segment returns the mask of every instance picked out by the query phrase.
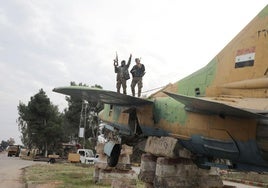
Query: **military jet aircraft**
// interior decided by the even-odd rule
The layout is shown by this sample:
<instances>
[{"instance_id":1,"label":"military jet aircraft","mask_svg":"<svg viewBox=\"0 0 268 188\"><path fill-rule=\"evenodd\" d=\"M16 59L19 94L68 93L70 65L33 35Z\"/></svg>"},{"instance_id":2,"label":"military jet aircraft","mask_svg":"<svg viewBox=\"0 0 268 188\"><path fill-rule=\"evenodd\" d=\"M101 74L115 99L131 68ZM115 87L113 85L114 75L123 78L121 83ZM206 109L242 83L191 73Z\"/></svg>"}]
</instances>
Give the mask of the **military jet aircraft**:
<instances>
[{"instance_id":1,"label":"military jet aircraft","mask_svg":"<svg viewBox=\"0 0 268 188\"><path fill-rule=\"evenodd\" d=\"M175 83L167 85L166 87L145 99L130 96L109 91L85 87L64 87L54 88L55 92L78 97L90 101L102 101L105 105L103 111L99 114L100 118L114 134L119 139L112 139L107 144L106 153L109 157L108 163L112 166L116 165L120 152L121 144L135 144L145 139L149 136L166 136L176 138L182 146L191 152L195 158L196 163L201 167L207 167L214 166L216 159L226 159L230 161L229 168L251 171L268 171L268 5L238 34L238 35L203 68L184 78Z\"/></svg>"}]
</instances>

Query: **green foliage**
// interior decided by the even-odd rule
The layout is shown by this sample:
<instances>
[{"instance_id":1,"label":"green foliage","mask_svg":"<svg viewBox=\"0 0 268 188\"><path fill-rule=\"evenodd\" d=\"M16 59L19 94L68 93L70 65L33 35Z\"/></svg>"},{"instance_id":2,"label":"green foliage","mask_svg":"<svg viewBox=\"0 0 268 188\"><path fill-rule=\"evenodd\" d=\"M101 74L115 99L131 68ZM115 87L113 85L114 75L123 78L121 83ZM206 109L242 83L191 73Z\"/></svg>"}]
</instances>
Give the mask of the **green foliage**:
<instances>
[{"instance_id":1,"label":"green foliage","mask_svg":"<svg viewBox=\"0 0 268 188\"><path fill-rule=\"evenodd\" d=\"M84 102L81 98L77 98L70 96L66 96L66 100L68 103L68 107L64 112L64 135L66 140L75 140L80 142L80 143L84 142L84 139L78 139L79 129L79 125L81 124L83 128L84 126L84 121L86 121L85 135L85 137L86 143L82 143L87 146L92 146L89 148L94 148L94 143L96 143L92 140L88 141L89 138L93 139L96 138L98 130L98 120L97 115L103 108L103 104L102 104L98 102L93 102L87 101L88 103L86 107L87 117L86 115L86 120L85 119L81 119L81 114L82 106ZM84 86L88 87L87 85L82 83L76 84L75 82L71 82L70 85L73 86ZM95 84L92 88L98 88L102 89L103 88L99 85Z\"/></svg>"},{"instance_id":2,"label":"green foliage","mask_svg":"<svg viewBox=\"0 0 268 188\"><path fill-rule=\"evenodd\" d=\"M46 165L42 164L30 166L25 168L23 175L23 179L25 184L30 185L37 187L43 187L74 188L109 188L112 186L109 184L95 183L95 179L93 178L94 170L94 166L88 165L77 165L73 163L64 163L60 164L56 163L52 165ZM137 179L137 183L135 187L138 188L144 188L145 184Z\"/></svg>"},{"instance_id":3,"label":"green foliage","mask_svg":"<svg viewBox=\"0 0 268 188\"><path fill-rule=\"evenodd\" d=\"M64 137L66 141L72 140L76 140L77 142L78 136L79 126L81 110L82 106L82 102L83 102L81 98L77 98L70 96L66 96L65 98L68 104L68 108L64 110ZM77 86L77 85L75 82L71 82L70 85L73 86ZM87 86L87 85L80 83L78 85L81 86Z\"/></svg>"},{"instance_id":4,"label":"green foliage","mask_svg":"<svg viewBox=\"0 0 268 188\"><path fill-rule=\"evenodd\" d=\"M31 98L27 105L20 102L18 107L18 111L19 117L17 122L20 130L22 134L22 143L29 148L35 147L43 151L47 150L51 152L55 151L58 146L62 140L62 114L59 113L57 106L54 106L50 101L43 89L40 89L38 93L31 97Z\"/></svg>"},{"instance_id":5,"label":"green foliage","mask_svg":"<svg viewBox=\"0 0 268 188\"><path fill-rule=\"evenodd\" d=\"M3 150L5 150L9 145L10 144L6 141L2 140L0 146L0 151Z\"/></svg>"},{"instance_id":6,"label":"green foliage","mask_svg":"<svg viewBox=\"0 0 268 188\"><path fill-rule=\"evenodd\" d=\"M14 145L15 143L15 142L14 138L9 138L7 141L8 145Z\"/></svg>"},{"instance_id":7,"label":"green foliage","mask_svg":"<svg viewBox=\"0 0 268 188\"><path fill-rule=\"evenodd\" d=\"M53 187L53 185L57 185L57 187L61 187L65 188L67 187L84 188L93 187L104 188L111 187L111 185L105 185L95 184L93 179L94 167L92 166L85 166L77 165L69 163L65 163L61 164L58 163L51 165L36 165L28 167L25 169L25 173L23 175L23 180L27 183L35 185L42 185L45 187Z\"/></svg>"},{"instance_id":8,"label":"green foliage","mask_svg":"<svg viewBox=\"0 0 268 188\"><path fill-rule=\"evenodd\" d=\"M51 152L55 152L60 146L61 142L78 141L78 134L80 122L81 112L83 101L81 98L70 97L66 97L66 101L68 102L68 108L64 110L63 114L59 113L58 108L52 104L43 89L40 89L38 93L31 97L27 105L21 102L19 103L18 107L18 117L17 121L21 135L21 140L23 144L29 148L37 148L43 151L47 150ZM87 120L86 118L87 124L85 134L85 139L87 142L89 138L95 138L97 134L98 121L97 114L103 107L103 105L97 102L89 102L87 108L87 112L92 111L95 113L93 115L88 113ZM87 86L86 84L71 82L70 85L73 86ZM94 148L95 139L89 141L88 145L90 145ZM95 85L90 87L98 88L102 89L101 85Z\"/></svg>"}]
</instances>

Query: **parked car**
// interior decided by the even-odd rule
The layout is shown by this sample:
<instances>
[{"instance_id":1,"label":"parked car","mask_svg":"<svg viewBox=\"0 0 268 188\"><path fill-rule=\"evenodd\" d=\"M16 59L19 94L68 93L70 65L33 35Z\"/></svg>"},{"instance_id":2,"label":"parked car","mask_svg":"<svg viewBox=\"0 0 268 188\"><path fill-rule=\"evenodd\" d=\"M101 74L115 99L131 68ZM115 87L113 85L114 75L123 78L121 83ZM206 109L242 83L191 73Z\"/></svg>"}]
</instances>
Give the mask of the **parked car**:
<instances>
[{"instance_id":1,"label":"parked car","mask_svg":"<svg viewBox=\"0 0 268 188\"><path fill-rule=\"evenodd\" d=\"M93 151L90 149L79 149L78 148L77 153L80 154L80 162L82 163L89 164L93 164L98 161L98 156L95 156Z\"/></svg>"}]
</instances>

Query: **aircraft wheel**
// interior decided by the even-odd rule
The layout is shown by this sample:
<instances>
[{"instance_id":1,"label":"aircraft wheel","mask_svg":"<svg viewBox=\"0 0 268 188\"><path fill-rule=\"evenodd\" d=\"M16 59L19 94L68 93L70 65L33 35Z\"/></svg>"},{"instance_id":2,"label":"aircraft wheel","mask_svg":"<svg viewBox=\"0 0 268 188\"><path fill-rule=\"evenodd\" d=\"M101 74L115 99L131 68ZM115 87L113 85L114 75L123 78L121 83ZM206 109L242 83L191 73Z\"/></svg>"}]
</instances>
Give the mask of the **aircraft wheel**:
<instances>
[{"instance_id":1,"label":"aircraft wheel","mask_svg":"<svg viewBox=\"0 0 268 188\"><path fill-rule=\"evenodd\" d=\"M117 165L120 154L121 149L121 145L120 144L116 144L113 148L112 152L110 157L107 158L107 162L110 167L115 167Z\"/></svg>"}]
</instances>

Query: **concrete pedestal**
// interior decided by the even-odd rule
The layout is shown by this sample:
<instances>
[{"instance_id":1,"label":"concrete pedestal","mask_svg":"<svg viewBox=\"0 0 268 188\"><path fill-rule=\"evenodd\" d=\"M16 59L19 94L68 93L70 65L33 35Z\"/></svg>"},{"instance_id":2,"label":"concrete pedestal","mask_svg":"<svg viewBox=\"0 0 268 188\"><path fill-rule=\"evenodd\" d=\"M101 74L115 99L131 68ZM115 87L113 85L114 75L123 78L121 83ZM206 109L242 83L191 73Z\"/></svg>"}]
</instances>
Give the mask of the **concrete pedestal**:
<instances>
[{"instance_id":1,"label":"concrete pedestal","mask_svg":"<svg viewBox=\"0 0 268 188\"><path fill-rule=\"evenodd\" d=\"M157 160L154 183L154 187L160 187L158 188L164 187L171 188L186 187L192 187L207 188L212 187L214 188L219 187L223 187L223 185L222 180L221 180L219 175L215 175L217 174L211 172L211 170L207 170L198 168L190 159L168 159L163 157L159 157Z\"/></svg>"},{"instance_id":2,"label":"concrete pedestal","mask_svg":"<svg viewBox=\"0 0 268 188\"><path fill-rule=\"evenodd\" d=\"M146 187L150 187L152 186L156 188L180 188L191 187L207 188L211 187L215 188L219 187L223 187L222 181L217 173L215 169L209 170L200 169L189 159L177 158L179 159L170 159L162 157L157 158L149 154L143 154L141 162L141 167L140 172L138 176L140 180L146 183Z\"/></svg>"},{"instance_id":3,"label":"concrete pedestal","mask_svg":"<svg viewBox=\"0 0 268 188\"><path fill-rule=\"evenodd\" d=\"M198 168L193 162L191 158L191 152L180 146L180 145L177 139L170 137L148 137L145 147L147 154L143 154L141 160L141 167L139 176L138 176L140 180L146 183L146 187L152 186L156 188L170 188L191 187L207 188L211 187L215 188L219 187L223 187L223 183L220 177L217 173L215 169L210 170L206 170Z\"/></svg>"},{"instance_id":4,"label":"concrete pedestal","mask_svg":"<svg viewBox=\"0 0 268 188\"><path fill-rule=\"evenodd\" d=\"M96 146L96 150L99 155L99 159L97 163L95 164L95 168L93 178L95 183L100 184L107 185L111 185L112 188L131 188L136 186L136 182L137 176L135 172L131 169L130 156L132 153L132 147L126 146L128 145L123 145L121 151L119 158L118 164L114 167L109 167L107 163L107 157L104 153L103 150L104 144L99 144Z\"/></svg>"},{"instance_id":5,"label":"concrete pedestal","mask_svg":"<svg viewBox=\"0 0 268 188\"><path fill-rule=\"evenodd\" d=\"M139 180L140 180L146 183L152 184L154 180L155 176L156 165L157 157L154 156L150 154L143 154L141 158L141 161L140 172L138 176Z\"/></svg>"}]
</instances>

